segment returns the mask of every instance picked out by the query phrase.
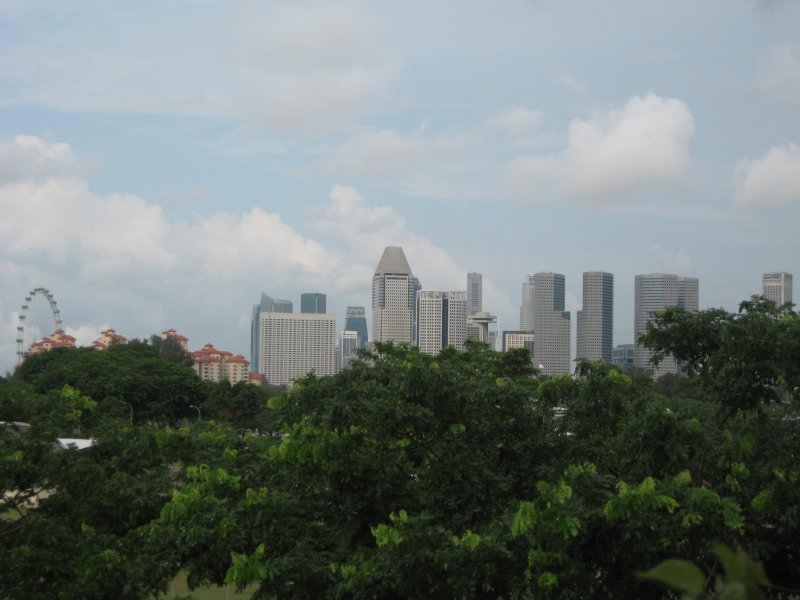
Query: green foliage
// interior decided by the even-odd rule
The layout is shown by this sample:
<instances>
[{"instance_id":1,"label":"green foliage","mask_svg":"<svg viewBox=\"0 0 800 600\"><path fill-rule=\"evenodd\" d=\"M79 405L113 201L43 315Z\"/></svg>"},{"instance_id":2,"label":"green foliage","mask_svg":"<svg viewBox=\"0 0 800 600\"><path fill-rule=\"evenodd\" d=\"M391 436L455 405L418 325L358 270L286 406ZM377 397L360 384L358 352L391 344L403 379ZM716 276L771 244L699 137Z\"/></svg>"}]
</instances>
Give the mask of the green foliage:
<instances>
[{"instance_id":1,"label":"green foliage","mask_svg":"<svg viewBox=\"0 0 800 600\"><path fill-rule=\"evenodd\" d=\"M4 490L0 526L0 597L157 597L180 570L191 589L211 585L258 583L257 596L267 598L662 598L666 592L657 581L671 581L682 594L756 594L765 574L736 553L714 550L713 541L749 548L755 560L765 562L775 585L796 589L800 580L800 475L796 364L800 364L795 313L755 302L738 315L667 316L657 333L661 347L690 364L694 375L662 386L602 363L580 363L577 377L538 378L526 353L496 353L479 344L430 356L404 345L380 344L335 377L307 377L279 395L247 385L206 384L181 365L161 359L150 344L115 347L104 353L58 352L26 363L14 379L0 382L0 420L31 422L27 433L0 426L0 477ZM749 364L740 351L746 335L767 363L770 344L757 336L768 334L785 355L773 367ZM53 452L55 437L91 435L96 443L89 451ZM698 569L713 579L724 569L719 589L698 588ZM642 580L633 569L670 561ZM125 401L135 406L136 426L130 428ZM758 390L758 400L744 402L746 389ZM201 406L202 422L187 405Z\"/></svg>"},{"instance_id":2,"label":"green foliage","mask_svg":"<svg viewBox=\"0 0 800 600\"><path fill-rule=\"evenodd\" d=\"M761 587L772 587L760 564L754 561L741 549L734 551L722 544L715 544L713 550L724 570L725 574L714 579L713 591L708 597L723 600L761 600L765 597ZM694 564L685 560L670 559L661 563L649 571L639 574L640 578L661 582L684 593L687 598L698 598L703 594L707 579L701 570Z\"/></svg>"}]
</instances>

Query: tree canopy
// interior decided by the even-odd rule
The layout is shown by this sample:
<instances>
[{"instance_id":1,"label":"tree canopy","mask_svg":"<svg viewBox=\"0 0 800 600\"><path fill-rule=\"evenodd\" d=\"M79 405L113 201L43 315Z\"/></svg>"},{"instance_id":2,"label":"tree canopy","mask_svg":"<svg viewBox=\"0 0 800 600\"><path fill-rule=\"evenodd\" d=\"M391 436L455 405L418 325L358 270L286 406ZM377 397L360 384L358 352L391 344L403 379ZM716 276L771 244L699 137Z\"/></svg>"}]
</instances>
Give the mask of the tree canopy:
<instances>
[{"instance_id":1,"label":"tree canopy","mask_svg":"<svg viewBox=\"0 0 800 600\"><path fill-rule=\"evenodd\" d=\"M666 398L649 379L629 375L601 362L579 363L575 376L544 378L531 366L527 351L496 353L479 344L430 356L406 345L379 344L334 377L305 376L283 394L273 396L250 385L203 385L188 369L153 354L148 346L97 353L61 352L33 361L0 386L0 420L31 422L28 433L0 427L0 472L5 490L0 523L0 549L7 567L0 575L0 597L158 597L178 571L186 572L190 585L258 582L257 598L502 598L670 597L668 589L635 574L677 557L713 574L720 564L720 547L745 548L779 589L800 589L800 498L798 494L800 435L797 395L798 317L793 311L753 299L739 313L667 311L658 317L647 338L656 352L673 354L688 366L687 382ZM93 436L96 445L87 450L52 451L52 439L71 431ZM131 402L139 416L131 426L121 401ZM203 421L185 409L190 402L203 407Z\"/></svg>"}]
</instances>

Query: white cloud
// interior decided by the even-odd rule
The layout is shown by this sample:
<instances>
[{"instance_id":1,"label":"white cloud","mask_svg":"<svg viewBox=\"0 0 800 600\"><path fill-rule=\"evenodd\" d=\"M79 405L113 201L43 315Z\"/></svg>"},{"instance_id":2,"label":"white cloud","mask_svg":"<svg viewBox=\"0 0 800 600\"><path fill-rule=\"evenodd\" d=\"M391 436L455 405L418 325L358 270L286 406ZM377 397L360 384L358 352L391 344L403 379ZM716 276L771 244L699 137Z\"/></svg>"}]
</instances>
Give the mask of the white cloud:
<instances>
[{"instance_id":1,"label":"white cloud","mask_svg":"<svg viewBox=\"0 0 800 600\"><path fill-rule=\"evenodd\" d=\"M232 339L246 338L240 315L263 291L289 297L311 288L331 293L340 303L365 304L373 270L386 244L402 244L416 273L429 286L463 290L462 272L444 249L408 230L404 219L389 206L371 206L355 188L336 185L331 190L329 202L316 207L308 221L319 239L311 239L284 221L281 215L256 207L242 213L221 212L187 221L170 221L161 207L136 196L120 194L97 196L81 176L81 163L67 144L52 144L37 138L20 137L0 147L0 151L15 165L14 176L0 182L0 204L5 216L0 222L0 274L5 276L0 302L21 303L24 291L45 283L58 298L65 329L82 344L89 344L108 324L127 337L144 337L172 326L200 344L211 341L223 347ZM0 342L0 367L13 368L16 349L11 335L9 343ZM13 333L17 318L12 313L0 325ZM230 350L246 353L246 345L238 341Z\"/></svg>"},{"instance_id":2,"label":"white cloud","mask_svg":"<svg viewBox=\"0 0 800 600\"><path fill-rule=\"evenodd\" d=\"M644 97L633 96L622 108L589 120L574 119L569 125L567 148L559 155L529 155L516 158L509 168L509 183L512 195L523 200L560 198L590 202L620 204L629 201L636 192L648 188L677 182L687 173L690 162L689 144L694 130L694 119L685 102L672 98L663 98L651 93Z\"/></svg>"},{"instance_id":3,"label":"white cloud","mask_svg":"<svg viewBox=\"0 0 800 600\"><path fill-rule=\"evenodd\" d=\"M330 130L390 98L391 85L401 67L398 59L383 52L376 24L347 4L334 7L324 4L305 6L282 4L261 8L248 3L236 21L238 92L238 102L245 115L259 123L283 130L317 133Z\"/></svg>"},{"instance_id":4,"label":"white cloud","mask_svg":"<svg viewBox=\"0 0 800 600\"><path fill-rule=\"evenodd\" d=\"M98 326L90 324L84 324L77 327L65 327L65 333L75 338L75 344L78 346L91 346L93 342L99 338L101 332L112 327L106 323Z\"/></svg>"},{"instance_id":5,"label":"white cloud","mask_svg":"<svg viewBox=\"0 0 800 600\"><path fill-rule=\"evenodd\" d=\"M784 103L794 106L800 105L800 42L791 42L775 47L768 61L760 67L757 78L758 83L763 93L769 98L775 101Z\"/></svg>"},{"instance_id":6,"label":"white cloud","mask_svg":"<svg viewBox=\"0 0 800 600\"><path fill-rule=\"evenodd\" d=\"M779 207L794 202L800 202L800 146L791 143L784 147L775 146L770 148L763 157L755 159L748 158L740 162L736 170L737 187L733 201L734 205L743 208Z\"/></svg>"},{"instance_id":7,"label":"white cloud","mask_svg":"<svg viewBox=\"0 0 800 600\"><path fill-rule=\"evenodd\" d=\"M69 178L81 176L81 169L79 163L68 144L58 143L49 143L36 137L27 135L16 135L12 142L0 143L0 185L23 181L41 181L53 178Z\"/></svg>"},{"instance_id":8,"label":"white cloud","mask_svg":"<svg viewBox=\"0 0 800 600\"><path fill-rule=\"evenodd\" d=\"M312 225L316 230L327 234L334 233L348 246L350 256L362 257L369 262L359 264L353 273L361 277L365 275L370 278L385 247L389 245L398 245L402 246L414 274L419 277L426 289L463 289L465 284L461 279L464 272L453 260L446 251L425 238L414 233L407 228L405 220L389 206L370 206L358 191L349 186L335 185L330 192L331 202L329 206L319 207L315 210Z\"/></svg>"},{"instance_id":9,"label":"white cloud","mask_svg":"<svg viewBox=\"0 0 800 600\"><path fill-rule=\"evenodd\" d=\"M469 126L448 128L437 132L424 124L405 134L392 129L364 129L352 135L332 150L328 157L317 162L317 168L326 173L366 179L412 195L430 198L467 200L482 199L496 195L499 182L494 181L498 163L514 153L525 150L536 138L544 121L543 111L517 106L494 113L482 122Z\"/></svg>"},{"instance_id":10,"label":"white cloud","mask_svg":"<svg viewBox=\"0 0 800 600\"><path fill-rule=\"evenodd\" d=\"M659 266L660 270L673 273L686 273L692 270L692 263L690 255L685 248L673 249L666 249L658 244L651 244L650 248L650 252L653 258Z\"/></svg>"}]
</instances>

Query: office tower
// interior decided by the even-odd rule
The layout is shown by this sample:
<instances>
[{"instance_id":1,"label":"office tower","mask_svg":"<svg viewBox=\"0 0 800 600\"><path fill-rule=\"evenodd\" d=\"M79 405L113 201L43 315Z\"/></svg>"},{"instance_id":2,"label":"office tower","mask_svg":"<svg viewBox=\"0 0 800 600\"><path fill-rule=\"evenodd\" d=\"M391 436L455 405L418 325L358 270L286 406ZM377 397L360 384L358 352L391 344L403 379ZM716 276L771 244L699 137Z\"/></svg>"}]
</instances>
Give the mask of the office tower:
<instances>
[{"instance_id":1,"label":"office tower","mask_svg":"<svg viewBox=\"0 0 800 600\"><path fill-rule=\"evenodd\" d=\"M766 298L773 301L779 307L787 303L792 302L792 291L793 279L792 274L784 272L769 272L762 275L762 295Z\"/></svg>"},{"instance_id":2,"label":"office tower","mask_svg":"<svg viewBox=\"0 0 800 600\"><path fill-rule=\"evenodd\" d=\"M577 339L576 358L581 359L597 360L601 359L610 364L612 360L613 338L613 299L614 283L612 274L603 272L583 272L583 310L577 312Z\"/></svg>"},{"instance_id":3,"label":"office tower","mask_svg":"<svg viewBox=\"0 0 800 600\"><path fill-rule=\"evenodd\" d=\"M489 325L497 323L497 317L485 311L479 311L468 314L466 321L466 338L482 342L487 344L494 350L492 335L495 332L489 330Z\"/></svg>"},{"instance_id":4,"label":"office tower","mask_svg":"<svg viewBox=\"0 0 800 600\"><path fill-rule=\"evenodd\" d=\"M532 331L534 319L534 291L535 287L533 275L527 275L525 280L522 285L522 301L520 309L520 330L525 331Z\"/></svg>"},{"instance_id":5,"label":"office tower","mask_svg":"<svg viewBox=\"0 0 800 600\"><path fill-rule=\"evenodd\" d=\"M259 317L260 325L258 373L265 377L269 384L286 385L291 383L298 377L313 372L320 376L332 375L335 371L336 333L335 314L261 312Z\"/></svg>"},{"instance_id":6,"label":"office tower","mask_svg":"<svg viewBox=\"0 0 800 600\"><path fill-rule=\"evenodd\" d=\"M622 344L614 347L612 353L612 364L624 370L630 369L635 363L635 344Z\"/></svg>"},{"instance_id":7,"label":"office tower","mask_svg":"<svg viewBox=\"0 0 800 600\"><path fill-rule=\"evenodd\" d=\"M301 296L301 313L310 314L322 314L326 313L326 295L322 293L303 293Z\"/></svg>"},{"instance_id":8,"label":"office tower","mask_svg":"<svg viewBox=\"0 0 800 600\"><path fill-rule=\"evenodd\" d=\"M502 351L506 352L513 349L522 348L527 348L533 360L534 344L534 333L531 331L503 331L502 336Z\"/></svg>"},{"instance_id":9,"label":"office tower","mask_svg":"<svg viewBox=\"0 0 800 600\"><path fill-rule=\"evenodd\" d=\"M372 291L372 335L374 341L390 341L412 343L416 343L416 294L420 287L418 279L414 277L401 247L397 246L387 246L384 251L373 276Z\"/></svg>"},{"instance_id":10,"label":"office tower","mask_svg":"<svg viewBox=\"0 0 800 600\"><path fill-rule=\"evenodd\" d=\"M359 334L355 331L344 330L342 333L339 348L339 369L343 369L348 367L351 359L355 356L355 351L359 346Z\"/></svg>"},{"instance_id":11,"label":"office tower","mask_svg":"<svg viewBox=\"0 0 800 600\"><path fill-rule=\"evenodd\" d=\"M478 273L467 273L467 302L468 314L477 313L482 311L482 274Z\"/></svg>"},{"instance_id":12,"label":"office tower","mask_svg":"<svg viewBox=\"0 0 800 600\"><path fill-rule=\"evenodd\" d=\"M288 300L274 299L268 295L262 292L259 303L253 306L251 318L251 363L254 368L258 368L259 362L260 313L265 312L278 312L291 313L293 310L292 302Z\"/></svg>"},{"instance_id":13,"label":"office tower","mask_svg":"<svg viewBox=\"0 0 800 600\"><path fill-rule=\"evenodd\" d=\"M358 335L358 347L365 347L368 341L368 335L366 315L364 307L358 306L348 306L346 310L346 315L344 327L344 331L355 331Z\"/></svg>"},{"instance_id":14,"label":"office tower","mask_svg":"<svg viewBox=\"0 0 800 600\"><path fill-rule=\"evenodd\" d=\"M534 342L534 362L546 375L558 375L570 373L570 313L565 310L565 275L549 272L533 274L533 329L535 337Z\"/></svg>"},{"instance_id":15,"label":"office tower","mask_svg":"<svg viewBox=\"0 0 800 600\"><path fill-rule=\"evenodd\" d=\"M635 307L634 330L635 349L634 362L636 367L644 369L655 378L670 373L677 373L679 369L676 361L672 356L665 357L656 368L649 363L653 353L650 349L638 344L639 337L645 333L647 325L653 319L655 312L671 307L680 307L688 311L697 312L699 305L699 279L691 277L682 277L674 274L652 273L636 275L635 280Z\"/></svg>"},{"instance_id":16,"label":"office tower","mask_svg":"<svg viewBox=\"0 0 800 600\"><path fill-rule=\"evenodd\" d=\"M422 290L417 293L418 345L420 351L430 354L438 354L441 350L450 346L463 350L465 346L467 311L466 291L434 291Z\"/></svg>"}]
</instances>

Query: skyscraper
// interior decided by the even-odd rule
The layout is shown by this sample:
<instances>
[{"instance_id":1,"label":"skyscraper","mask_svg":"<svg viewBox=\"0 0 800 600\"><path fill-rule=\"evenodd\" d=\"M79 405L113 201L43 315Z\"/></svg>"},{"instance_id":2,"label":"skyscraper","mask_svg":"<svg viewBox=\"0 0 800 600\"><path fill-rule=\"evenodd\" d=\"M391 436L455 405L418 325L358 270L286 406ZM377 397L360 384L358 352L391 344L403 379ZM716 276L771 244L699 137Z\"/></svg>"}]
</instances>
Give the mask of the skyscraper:
<instances>
[{"instance_id":1,"label":"skyscraper","mask_svg":"<svg viewBox=\"0 0 800 600\"><path fill-rule=\"evenodd\" d=\"M358 335L357 343L358 347L364 347L368 341L368 333L366 315L364 307L358 306L348 306L346 310L346 315L344 329L346 331L355 331Z\"/></svg>"},{"instance_id":2,"label":"skyscraper","mask_svg":"<svg viewBox=\"0 0 800 600\"><path fill-rule=\"evenodd\" d=\"M251 320L251 362L252 368L257 369L259 364L260 313L265 312L278 312L291 313L293 310L292 302L288 300L274 299L268 295L262 292L260 302L253 306Z\"/></svg>"},{"instance_id":3,"label":"skyscraper","mask_svg":"<svg viewBox=\"0 0 800 600\"><path fill-rule=\"evenodd\" d=\"M762 275L762 295L766 298L773 301L778 306L782 306L788 302L792 302L792 291L793 279L792 274L785 272L769 272Z\"/></svg>"},{"instance_id":4,"label":"skyscraper","mask_svg":"<svg viewBox=\"0 0 800 600\"><path fill-rule=\"evenodd\" d=\"M528 274L522 285L522 300L520 310L520 331L532 331L534 319L534 302L535 298L534 293L535 288L534 279L534 275Z\"/></svg>"},{"instance_id":5,"label":"skyscraper","mask_svg":"<svg viewBox=\"0 0 800 600\"><path fill-rule=\"evenodd\" d=\"M613 301L614 283L612 274L604 272L583 272L583 301L582 310L577 312L577 341L576 358L581 359L597 360L601 359L610 365L613 357Z\"/></svg>"},{"instance_id":6,"label":"skyscraper","mask_svg":"<svg viewBox=\"0 0 800 600\"><path fill-rule=\"evenodd\" d=\"M326 311L326 295L322 293L303 293L301 296L301 313L312 314L324 314Z\"/></svg>"},{"instance_id":7,"label":"skyscraper","mask_svg":"<svg viewBox=\"0 0 800 600\"><path fill-rule=\"evenodd\" d=\"M534 362L546 375L570 374L570 313L565 310L565 275L549 272L533 274L533 320L534 342Z\"/></svg>"},{"instance_id":8,"label":"skyscraper","mask_svg":"<svg viewBox=\"0 0 800 600\"><path fill-rule=\"evenodd\" d=\"M696 312L699 307L699 279L691 277L684 277L673 274L653 273L636 275L635 280L635 303L634 336L635 347L634 362L635 366L646 370L656 378L666 374L678 372L678 365L675 359L670 356L664 358L656 368L649 363L653 352L638 343L639 338L645 333L647 325L652 320L656 312L669 307L681 307L688 311Z\"/></svg>"},{"instance_id":9,"label":"skyscraper","mask_svg":"<svg viewBox=\"0 0 800 600\"><path fill-rule=\"evenodd\" d=\"M418 345L420 351L430 354L438 354L442 349L452 346L463 351L465 347L467 320L467 308L466 291L436 291L422 290L417 293Z\"/></svg>"},{"instance_id":10,"label":"skyscraper","mask_svg":"<svg viewBox=\"0 0 800 600\"><path fill-rule=\"evenodd\" d=\"M260 325L258 373L265 377L269 384L286 385L291 383L298 377L314 371L319 376L333 375L335 371L336 332L335 315L329 314L262 312L259 316Z\"/></svg>"},{"instance_id":11,"label":"skyscraper","mask_svg":"<svg viewBox=\"0 0 800 600\"><path fill-rule=\"evenodd\" d=\"M359 346L359 336L358 332L345 329L342 333L339 347L340 349L339 365L341 369L347 368L356 351Z\"/></svg>"},{"instance_id":12,"label":"skyscraper","mask_svg":"<svg viewBox=\"0 0 800 600\"><path fill-rule=\"evenodd\" d=\"M478 273L467 273L467 305L468 315L482 311L482 274Z\"/></svg>"},{"instance_id":13,"label":"skyscraper","mask_svg":"<svg viewBox=\"0 0 800 600\"><path fill-rule=\"evenodd\" d=\"M387 246L384 251L374 274L372 288L372 335L374 341L416 342L416 294L420 287L418 279L414 277L401 246Z\"/></svg>"}]
</instances>

